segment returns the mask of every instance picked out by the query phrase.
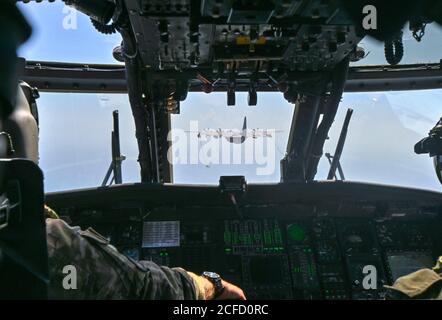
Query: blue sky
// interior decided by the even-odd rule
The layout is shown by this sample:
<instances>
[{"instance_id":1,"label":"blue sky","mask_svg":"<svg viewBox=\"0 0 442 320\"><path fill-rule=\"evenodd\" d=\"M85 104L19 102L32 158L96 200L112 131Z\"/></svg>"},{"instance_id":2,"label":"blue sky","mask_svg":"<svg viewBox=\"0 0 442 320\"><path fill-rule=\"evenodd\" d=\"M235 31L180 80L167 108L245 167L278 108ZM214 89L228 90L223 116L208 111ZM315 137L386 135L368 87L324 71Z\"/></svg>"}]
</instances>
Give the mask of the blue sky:
<instances>
[{"instance_id":1,"label":"blue sky","mask_svg":"<svg viewBox=\"0 0 442 320\"><path fill-rule=\"evenodd\" d=\"M434 173L431 160L428 156L418 156L413 153L413 146L421 137L425 136L442 114L442 90L437 90L402 92L345 94L337 117L324 150L333 154L347 107L355 110L349 130L349 134L342 158L342 163L347 179L400 185L441 190ZM133 121L126 95L43 93L38 102L41 122L40 151L40 164L45 174L45 190L50 191L96 186L101 183L110 161L110 137L113 109L120 110L121 120L122 152L128 157L123 166L123 177L125 182L139 182L136 144ZM62 61L90 63L116 63L112 56L112 50L122 40L118 34L110 36L101 35L93 29L87 17L78 14L77 30L64 30L62 20L66 17L61 0L51 4L32 4L20 5L34 28L33 38L20 50L20 55L30 60ZM249 128L269 128L281 130L276 136L276 154L278 162L284 154L294 107L286 102L279 93L260 93L257 107L247 107L247 95L238 93L236 107L227 107L225 94L191 94L181 107L181 114L172 116L173 128L189 129L190 121L198 121L200 128L239 128L242 124L242 119L247 115ZM220 175L245 174L249 182L279 182L279 162L273 175L256 176L257 165L177 165L174 169L174 182L179 183L217 184ZM440 38L440 28L433 27L428 30L418 54L416 42L409 35L405 36L406 49L404 59L405 63L438 61L440 56L433 38ZM382 46L370 39L364 39L363 43L370 53L366 60L359 62L368 64L385 63ZM328 162L323 158L317 178L324 179L328 171ZM254 144L253 139L242 145Z\"/></svg>"},{"instance_id":2,"label":"blue sky","mask_svg":"<svg viewBox=\"0 0 442 320\"><path fill-rule=\"evenodd\" d=\"M63 28L63 21L69 15L64 10L65 6L61 0L57 0L53 3L37 3L33 2L26 4L19 3L19 6L34 29L32 38L24 45L20 51L21 55L31 60L58 61L73 62L96 63L116 63L112 56L112 49L121 43L121 37L119 34L109 35L103 35L95 31L88 17L80 13L77 14L77 29L73 30Z\"/></svg>"}]
</instances>

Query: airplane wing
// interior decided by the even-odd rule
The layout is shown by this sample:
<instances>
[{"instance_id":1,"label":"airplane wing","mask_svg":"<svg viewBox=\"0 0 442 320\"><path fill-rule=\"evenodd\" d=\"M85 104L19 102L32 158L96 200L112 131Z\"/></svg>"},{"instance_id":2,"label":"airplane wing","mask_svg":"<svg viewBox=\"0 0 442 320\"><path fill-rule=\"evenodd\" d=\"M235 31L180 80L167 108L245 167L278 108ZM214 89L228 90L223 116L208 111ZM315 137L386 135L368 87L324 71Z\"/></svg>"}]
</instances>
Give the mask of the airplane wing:
<instances>
[{"instance_id":1,"label":"airplane wing","mask_svg":"<svg viewBox=\"0 0 442 320\"><path fill-rule=\"evenodd\" d=\"M273 134L279 133L284 131L285 130L281 130L263 129L250 129L252 130L247 130L246 137L249 138L271 137L273 136Z\"/></svg>"},{"instance_id":2,"label":"airplane wing","mask_svg":"<svg viewBox=\"0 0 442 320\"><path fill-rule=\"evenodd\" d=\"M202 132L202 135L204 135L208 137L219 137L219 133L216 131L205 131L207 132Z\"/></svg>"},{"instance_id":3,"label":"airplane wing","mask_svg":"<svg viewBox=\"0 0 442 320\"><path fill-rule=\"evenodd\" d=\"M208 137L212 137L219 138L221 136L219 130L211 129L205 129L197 133L199 137L203 136Z\"/></svg>"}]
</instances>

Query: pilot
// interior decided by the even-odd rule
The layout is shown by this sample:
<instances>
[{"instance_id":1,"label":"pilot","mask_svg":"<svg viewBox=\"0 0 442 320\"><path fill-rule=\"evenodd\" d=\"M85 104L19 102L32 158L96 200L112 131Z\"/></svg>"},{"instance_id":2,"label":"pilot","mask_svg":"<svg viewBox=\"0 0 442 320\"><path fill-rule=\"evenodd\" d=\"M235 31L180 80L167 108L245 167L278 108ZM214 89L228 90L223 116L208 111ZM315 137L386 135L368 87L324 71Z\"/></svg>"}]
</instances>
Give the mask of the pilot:
<instances>
[{"instance_id":1,"label":"pilot","mask_svg":"<svg viewBox=\"0 0 442 320\"><path fill-rule=\"evenodd\" d=\"M399 278L395 282L392 286L384 286L387 290L386 299L433 299L442 300L442 256L439 257L435 266L431 269L425 268Z\"/></svg>"},{"instance_id":2,"label":"pilot","mask_svg":"<svg viewBox=\"0 0 442 320\"><path fill-rule=\"evenodd\" d=\"M240 288L223 280L216 273L208 272L198 275L180 268L171 268L159 266L149 261L135 262L117 251L106 239L92 229L82 230L78 227L72 227L58 217L54 211L45 206L48 255L49 259L49 298L58 299L199 299L203 300L218 299L228 299L245 300L245 295ZM2 44L0 48L0 130L4 119L9 117L14 108L17 84L17 74L13 67L16 60L16 48L29 37L31 30L12 0L1 0L0 5L0 40ZM0 156L5 158L5 153Z\"/></svg>"}]
</instances>

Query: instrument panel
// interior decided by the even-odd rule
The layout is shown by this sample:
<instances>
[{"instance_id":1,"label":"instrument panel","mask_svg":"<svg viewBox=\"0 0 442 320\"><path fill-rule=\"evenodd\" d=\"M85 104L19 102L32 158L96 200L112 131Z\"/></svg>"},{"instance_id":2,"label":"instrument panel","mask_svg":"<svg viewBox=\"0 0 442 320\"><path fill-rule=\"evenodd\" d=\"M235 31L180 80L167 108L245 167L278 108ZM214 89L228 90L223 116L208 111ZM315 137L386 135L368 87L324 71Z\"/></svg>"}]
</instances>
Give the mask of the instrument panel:
<instances>
[{"instance_id":1,"label":"instrument panel","mask_svg":"<svg viewBox=\"0 0 442 320\"><path fill-rule=\"evenodd\" d=\"M138 1L126 0L125 4L131 13L129 17L133 27L144 65L149 65L155 70L180 70L227 63L242 63L241 71L253 72L257 61L263 64L262 70L270 71L282 62L281 66L291 70L310 71L329 69L352 51L361 38L356 28L343 10L334 4L321 1L283 1L279 0L265 3L261 1L238 1L234 4L226 0L208 1L192 1L174 0L166 2L158 0L144 0Z\"/></svg>"},{"instance_id":2,"label":"instrument panel","mask_svg":"<svg viewBox=\"0 0 442 320\"><path fill-rule=\"evenodd\" d=\"M210 270L220 273L225 279L242 287L249 299L383 299L383 285L390 284L399 277L424 267L432 267L438 254L434 249L439 239L431 233L431 221L393 219L377 221L372 219L336 218L325 217L321 218L290 220L281 220L269 218L257 219L213 220L208 221L194 220L152 220L114 224L94 224L94 228L108 238L122 253L135 260L150 260L165 266L179 266L197 273ZM368 274L372 283L364 286Z\"/></svg>"},{"instance_id":3,"label":"instrument panel","mask_svg":"<svg viewBox=\"0 0 442 320\"><path fill-rule=\"evenodd\" d=\"M383 286L391 284L399 277L425 267L431 268L442 253L441 228L442 194L423 190L350 182L317 182L307 184L250 185L234 207L229 198L215 187L134 184L47 194L45 202L71 224L84 228L92 227L104 236L125 255L135 260L149 260L168 267L182 267L192 272L214 271L244 290L248 299L330 299L382 299L385 294Z\"/></svg>"}]
</instances>

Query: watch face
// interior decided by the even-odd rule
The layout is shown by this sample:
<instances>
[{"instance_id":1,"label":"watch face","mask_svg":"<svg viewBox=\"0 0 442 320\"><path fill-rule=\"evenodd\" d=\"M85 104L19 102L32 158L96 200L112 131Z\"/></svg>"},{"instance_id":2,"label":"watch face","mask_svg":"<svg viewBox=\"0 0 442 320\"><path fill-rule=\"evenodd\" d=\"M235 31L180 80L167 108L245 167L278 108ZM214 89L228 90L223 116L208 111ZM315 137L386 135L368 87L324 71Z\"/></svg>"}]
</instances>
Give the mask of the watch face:
<instances>
[{"instance_id":1,"label":"watch face","mask_svg":"<svg viewBox=\"0 0 442 320\"><path fill-rule=\"evenodd\" d=\"M207 271L203 272L203 275L209 278L216 279L216 278L220 278L220 277L217 273L213 272L212 272Z\"/></svg>"}]
</instances>

